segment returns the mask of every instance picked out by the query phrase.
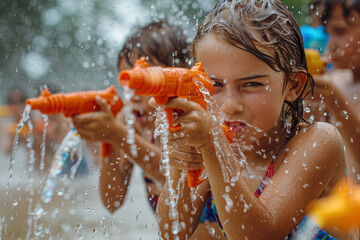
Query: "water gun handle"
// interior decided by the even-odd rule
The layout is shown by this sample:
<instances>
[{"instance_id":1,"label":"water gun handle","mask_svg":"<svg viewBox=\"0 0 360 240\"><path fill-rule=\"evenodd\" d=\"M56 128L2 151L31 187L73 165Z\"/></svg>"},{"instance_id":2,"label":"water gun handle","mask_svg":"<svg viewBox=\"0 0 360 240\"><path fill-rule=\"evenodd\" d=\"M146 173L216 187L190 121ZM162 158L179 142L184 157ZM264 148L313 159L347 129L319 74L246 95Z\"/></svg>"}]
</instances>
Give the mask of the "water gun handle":
<instances>
[{"instance_id":1,"label":"water gun handle","mask_svg":"<svg viewBox=\"0 0 360 240\"><path fill-rule=\"evenodd\" d=\"M112 145L109 143L102 143L101 146L101 155L102 159L104 159L109 156Z\"/></svg>"}]
</instances>

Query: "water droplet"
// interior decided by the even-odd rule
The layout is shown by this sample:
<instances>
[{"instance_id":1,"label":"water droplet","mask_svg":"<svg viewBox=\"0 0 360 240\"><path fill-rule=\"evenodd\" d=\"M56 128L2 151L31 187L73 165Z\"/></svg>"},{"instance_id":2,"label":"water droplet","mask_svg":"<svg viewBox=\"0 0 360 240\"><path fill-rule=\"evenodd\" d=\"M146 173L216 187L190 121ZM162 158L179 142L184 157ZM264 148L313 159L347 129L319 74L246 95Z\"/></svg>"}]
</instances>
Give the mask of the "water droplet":
<instances>
[{"instance_id":1,"label":"water droplet","mask_svg":"<svg viewBox=\"0 0 360 240\"><path fill-rule=\"evenodd\" d=\"M171 230L172 234L176 235L180 232L181 228L179 223L178 221L174 221L172 222L172 226Z\"/></svg>"},{"instance_id":2,"label":"water droplet","mask_svg":"<svg viewBox=\"0 0 360 240\"><path fill-rule=\"evenodd\" d=\"M304 110L306 113L310 113L311 111L309 107L305 107Z\"/></svg>"},{"instance_id":3,"label":"water droplet","mask_svg":"<svg viewBox=\"0 0 360 240\"><path fill-rule=\"evenodd\" d=\"M116 208L120 207L120 201L115 201L114 203L114 207L116 207Z\"/></svg>"},{"instance_id":4,"label":"water droplet","mask_svg":"<svg viewBox=\"0 0 360 240\"><path fill-rule=\"evenodd\" d=\"M215 235L215 229L213 227L209 227L208 230L209 234L214 237Z\"/></svg>"},{"instance_id":5,"label":"water droplet","mask_svg":"<svg viewBox=\"0 0 360 240\"><path fill-rule=\"evenodd\" d=\"M17 206L18 204L18 203L15 199L12 204L13 206Z\"/></svg>"},{"instance_id":6,"label":"water droplet","mask_svg":"<svg viewBox=\"0 0 360 240\"><path fill-rule=\"evenodd\" d=\"M303 188L306 188L310 185L306 183L306 184L303 185Z\"/></svg>"},{"instance_id":7,"label":"water droplet","mask_svg":"<svg viewBox=\"0 0 360 240\"><path fill-rule=\"evenodd\" d=\"M58 196L62 196L64 194L65 190L63 188L59 188L58 190L57 188L57 192Z\"/></svg>"}]
</instances>

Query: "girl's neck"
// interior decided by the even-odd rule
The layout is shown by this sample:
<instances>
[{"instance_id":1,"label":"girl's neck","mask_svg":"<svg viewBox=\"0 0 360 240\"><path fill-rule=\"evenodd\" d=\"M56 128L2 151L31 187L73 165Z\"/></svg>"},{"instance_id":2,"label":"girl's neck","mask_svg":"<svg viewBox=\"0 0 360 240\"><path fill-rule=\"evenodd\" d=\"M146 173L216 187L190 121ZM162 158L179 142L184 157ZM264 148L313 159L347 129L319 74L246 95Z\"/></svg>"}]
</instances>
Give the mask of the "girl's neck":
<instances>
[{"instance_id":1,"label":"girl's neck","mask_svg":"<svg viewBox=\"0 0 360 240\"><path fill-rule=\"evenodd\" d=\"M254 145L254 148L252 152L255 153L256 157L254 158L258 159L261 154L262 158L269 159L274 159L274 157L278 154L286 139L288 138L289 134L284 126L284 122L283 120L279 120L276 126L272 128L269 132L265 133Z\"/></svg>"}]
</instances>

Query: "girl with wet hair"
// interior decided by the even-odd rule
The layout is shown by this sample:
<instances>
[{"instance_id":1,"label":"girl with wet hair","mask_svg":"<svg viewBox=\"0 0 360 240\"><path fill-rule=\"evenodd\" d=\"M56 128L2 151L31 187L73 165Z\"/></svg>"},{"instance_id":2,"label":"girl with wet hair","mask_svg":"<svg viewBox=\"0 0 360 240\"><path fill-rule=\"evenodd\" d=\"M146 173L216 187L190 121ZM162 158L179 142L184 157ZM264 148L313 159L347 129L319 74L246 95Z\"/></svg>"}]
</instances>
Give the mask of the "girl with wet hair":
<instances>
[{"instance_id":1,"label":"girl with wet hair","mask_svg":"<svg viewBox=\"0 0 360 240\"><path fill-rule=\"evenodd\" d=\"M193 53L195 62L200 62L212 80L215 88L213 98L220 111L213 110L210 106L207 111L196 103L183 98L171 99L164 107L182 109L174 123L181 126L181 131L169 136L169 143L172 147L170 161L171 185L174 190L178 214L174 214L169 193L163 188L159 201L157 211L162 239L190 239L198 224L202 210L208 199L212 199L212 209L218 220L218 224L228 239L291 239L306 226L308 207L313 200L327 196L331 188L341 179L345 177L345 161L343 145L340 135L335 127L326 123L308 123L302 118L303 110L302 100L306 94L305 88L313 89L313 78L308 74L302 39L298 25L286 5L278 0L220 0L200 26L193 44ZM207 179L194 190L188 187L184 172L202 167L206 170ZM333 228L319 231L313 239L331 239L331 234L342 239L349 239L350 234L342 235ZM220 125L230 129L231 134L226 136L221 130ZM196 147L198 151L183 151L184 147ZM212 114L220 112L221 116L216 121ZM156 108L154 99L149 102Z\"/></svg>"},{"instance_id":2,"label":"girl with wet hair","mask_svg":"<svg viewBox=\"0 0 360 240\"><path fill-rule=\"evenodd\" d=\"M133 157L129 145L126 141L127 131L124 114L120 113L118 120L113 117L104 98L97 101L102 111L77 115L72 118L75 127L83 139L91 141L107 142L112 144L112 151L109 159L101 162L100 183L100 191L103 204L110 212L114 212L122 206L125 200L134 164L138 164L142 168L149 202L155 213L158 197L165 179L160 167L161 152L159 147L160 143L154 139L154 115L153 110L148 104L149 96L134 96L131 100L131 106L136 119L134 126L135 130L135 143L138 150L138 157ZM118 65L119 70L131 69L137 59L143 56L147 58L150 66L173 67L189 67L188 62L190 58L190 51L186 36L180 27L171 25L165 21L151 23L143 27L139 27L132 31L131 35L126 41L119 54ZM222 238L220 230L213 231L216 226L216 220L209 207L204 210L201 224L198 230L194 235L195 239L206 240L214 238L218 239ZM212 204L209 200L208 205ZM210 227L212 231L208 232Z\"/></svg>"},{"instance_id":3,"label":"girl with wet hair","mask_svg":"<svg viewBox=\"0 0 360 240\"><path fill-rule=\"evenodd\" d=\"M329 40L325 56L332 67L328 72L315 78L316 82L316 89L314 97L315 103L321 103L325 111L326 121L336 125L344 141L346 148L347 172L350 179L359 184L360 184L360 148L358 147L360 143L360 102L359 98L360 90L360 17L360 0L321 0L319 4L321 10L319 14L320 15L324 26L329 35ZM319 109L311 109L311 113L315 111L319 111Z\"/></svg>"}]
</instances>

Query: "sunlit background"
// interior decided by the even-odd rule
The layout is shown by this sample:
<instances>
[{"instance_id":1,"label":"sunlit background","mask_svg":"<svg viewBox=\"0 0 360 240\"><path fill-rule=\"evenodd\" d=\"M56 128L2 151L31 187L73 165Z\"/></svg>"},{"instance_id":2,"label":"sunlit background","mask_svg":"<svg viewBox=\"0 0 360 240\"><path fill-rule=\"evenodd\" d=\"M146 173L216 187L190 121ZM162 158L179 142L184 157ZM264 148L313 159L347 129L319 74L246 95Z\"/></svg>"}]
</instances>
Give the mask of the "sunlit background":
<instances>
[{"instance_id":1,"label":"sunlit background","mask_svg":"<svg viewBox=\"0 0 360 240\"><path fill-rule=\"evenodd\" d=\"M190 43L199 24L216 2L215 0L182 0L178 1L162 0L109 0L101 1L67 0L48 1L42 0L1 0L0 6L0 104L5 101L8 90L15 85L20 85L27 90L30 96L35 96L40 86L47 84L55 85L58 89L65 92L77 90L102 89L112 84L117 84L117 55L122 46L123 41L134 25L143 25L151 21L167 18L170 22L182 26L189 37ZM301 24L305 23L307 11L307 1L287 0L286 2Z\"/></svg>"}]
</instances>

